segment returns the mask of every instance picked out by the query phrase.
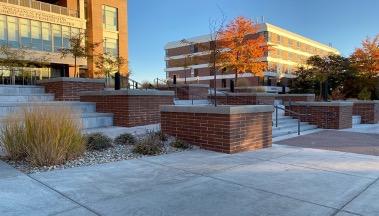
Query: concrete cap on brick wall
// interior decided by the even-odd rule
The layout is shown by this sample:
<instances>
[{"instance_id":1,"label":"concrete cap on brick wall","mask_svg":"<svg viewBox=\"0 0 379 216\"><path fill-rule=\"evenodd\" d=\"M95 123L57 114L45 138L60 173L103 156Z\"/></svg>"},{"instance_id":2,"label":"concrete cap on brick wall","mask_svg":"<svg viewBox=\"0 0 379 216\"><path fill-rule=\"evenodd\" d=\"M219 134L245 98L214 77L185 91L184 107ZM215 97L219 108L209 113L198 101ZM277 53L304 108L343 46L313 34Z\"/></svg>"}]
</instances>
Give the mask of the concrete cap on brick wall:
<instances>
[{"instance_id":1,"label":"concrete cap on brick wall","mask_svg":"<svg viewBox=\"0 0 379 216\"><path fill-rule=\"evenodd\" d=\"M207 84L176 84L177 87L194 87L205 88L209 88L209 85Z\"/></svg>"},{"instance_id":2,"label":"concrete cap on brick wall","mask_svg":"<svg viewBox=\"0 0 379 216\"><path fill-rule=\"evenodd\" d=\"M367 101L369 100L356 100L354 101L350 101L348 102L353 102L355 104L379 104L379 100Z\"/></svg>"},{"instance_id":3,"label":"concrete cap on brick wall","mask_svg":"<svg viewBox=\"0 0 379 216\"><path fill-rule=\"evenodd\" d=\"M290 104L291 104L291 106L325 106L325 107L330 106L342 107L351 106L351 107L353 106L353 102L313 102L300 101L296 102L284 102L284 105L287 106Z\"/></svg>"},{"instance_id":4,"label":"concrete cap on brick wall","mask_svg":"<svg viewBox=\"0 0 379 216\"><path fill-rule=\"evenodd\" d=\"M245 106L229 105L223 105L215 107L216 106L185 106L165 105L161 105L160 107L160 111L163 112L177 112L194 113L215 114L242 114L251 113L272 112L274 110L272 105L249 105Z\"/></svg>"},{"instance_id":5,"label":"concrete cap on brick wall","mask_svg":"<svg viewBox=\"0 0 379 216\"><path fill-rule=\"evenodd\" d=\"M107 91L88 91L80 92L79 95L82 96L112 96L129 95L133 95L137 96L141 95L150 96L174 96L174 91L170 91L150 90L144 90L134 89L131 89L127 90Z\"/></svg>"},{"instance_id":6,"label":"concrete cap on brick wall","mask_svg":"<svg viewBox=\"0 0 379 216\"><path fill-rule=\"evenodd\" d=\"M256 92L248 93L232 93L228 92L228 93L217 92L217 96L238 96L236 97L241 96L253 96L270 97L274 97L278 95L279 94L271 93L260 93ZM208 95L212 96L215 94L210 94Z\"/></svg>"},{"instance_id":7,"label":"concrete cap on brick wall","mask_svg":"<svg viewBox=\"0 0 379 216\"><path fill-rule=\"evenodd\" d=\"M38 79L37 84L49 83L58 82L77 82L94 83L104 83L105 85L105 80L103 79L99 79L81 78L77 78L63 77L59 77L57 78L53 78L49 79L39 80Z\"/></svg>"},{"instance_id":8,"label":"concrete cap on brick wall","mask_svg":"<svg viewBox=\"0 0 379 216\"><path fill-rule=\"evenodd\" d=\"M315 94L279 94L275 96L278 97L291 97L296 96L294 97L301 96L305 96L310 97L308 96L315 97Z\"/></svg>"}]
</instances>

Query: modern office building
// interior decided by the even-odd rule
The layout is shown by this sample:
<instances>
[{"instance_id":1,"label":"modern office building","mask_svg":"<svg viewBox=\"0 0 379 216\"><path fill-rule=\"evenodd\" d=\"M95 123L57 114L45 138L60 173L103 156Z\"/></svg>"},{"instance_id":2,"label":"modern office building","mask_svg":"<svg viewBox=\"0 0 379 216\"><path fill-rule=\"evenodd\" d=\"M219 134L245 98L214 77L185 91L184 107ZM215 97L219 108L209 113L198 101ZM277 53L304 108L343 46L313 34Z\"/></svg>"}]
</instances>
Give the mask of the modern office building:
<instances>
[{"instance_id":1,"label":"modern office building","mask_svg":"<svg viewBox=\"0 0 379 216\"><path fill-rule=\"evenodd\" d=\"M28 54L35 56L46 56L50 63L49 67L45 68L29 68L31 71L37 73L39 78L58 77L62 76L73 77L74 73L75 60L70 54L63 59L58 49L70 47L70 37L77 35L81 32L85 34L87 43L101 43L92 54L97 54L105 52L128 59L127 4L127 0L42 0L38 1L30 0L0 0L0 44L9 46L14 49L24 48ZM96 69L93 61L82 58L77 58L77 69L84 77L93 77ZM3 77L9 76L9 72L7 68L1 67L0 75ZM122 74L127 67L119 69ZM29 69L23 68L24 71Z\"/></svg>"},{"instance_id":2,"label":"modern office building","mask_svg":"<svg viewBox=\"0 0 379 216\"><path fill-rule=\"evenodd\" d=\"M281 84L290 85L291 79L295 77L293 73L299 66L304 65L308 57L315 55L325 56L329 54L339 54L338 50L332 47L320 43L289 31L267 23L261 23L256 34L251 37L264 35L268 45L271 45L272 49L268 52L259 60L267 63L267 69L264 73L264 77L253 76L252 73L247 73L239 74L239 84L247 86L276 86L281 79ZM196 61L191 61L192 59L207 55L207 50L200 49L195 44L203 44L199 47L208 47L212 44L210 35L203 36L186 39L189 43L184 43L180 40L167 43L164 47L165 51L166 71L166 78L171 79L175 76L178 82L182 83L186 82L191 83L209 84L213 86L214 75L207 62L202 60ZM224 74L220 71L217 71L217 88L229 83L229 80L234 78L235 74L230 73ZM185 61L197 63L190 65L185 65Z\"/></svg>"}]
</instances>

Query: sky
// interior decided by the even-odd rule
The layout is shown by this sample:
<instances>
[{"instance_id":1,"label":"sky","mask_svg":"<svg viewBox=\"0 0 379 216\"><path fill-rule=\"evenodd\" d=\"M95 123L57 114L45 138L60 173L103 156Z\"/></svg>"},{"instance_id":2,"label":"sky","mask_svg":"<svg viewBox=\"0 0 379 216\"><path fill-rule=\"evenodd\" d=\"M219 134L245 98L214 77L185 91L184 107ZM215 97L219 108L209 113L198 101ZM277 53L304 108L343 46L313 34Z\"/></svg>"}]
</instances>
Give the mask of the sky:
<instances>
[{"instance_id":1,"label":"sky","mask_svg":"<svg viewBox=\"0 0 379 216\"><path fill-rule=\"evenodd\" d=\"M164 45L169 42L197 36L209 34L209 20L222 20L221 9L227 17L226 23L241 15L252 19L255 23L257 16L260 23L263 15L264 21L303 36L327 45L330 43L339 50L342 56L348 57L356 47L360 47L362 41L368 36L373 37L379 34L379 0L373 0L256 0L190 0L186 1L180 0L128 0L129 61L131 70L131 78L139 82L148 81L152 82L156 78L165 79Z\"/></svg>"}]
</instances>

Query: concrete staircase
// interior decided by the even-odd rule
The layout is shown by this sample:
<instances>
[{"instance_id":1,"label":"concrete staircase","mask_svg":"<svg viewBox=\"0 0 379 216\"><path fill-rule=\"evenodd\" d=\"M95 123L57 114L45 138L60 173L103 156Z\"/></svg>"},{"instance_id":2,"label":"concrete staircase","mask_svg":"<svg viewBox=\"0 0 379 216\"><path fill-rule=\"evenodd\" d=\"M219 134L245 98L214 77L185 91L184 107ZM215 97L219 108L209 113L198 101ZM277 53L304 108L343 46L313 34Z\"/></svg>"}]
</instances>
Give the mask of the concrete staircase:
<instances>
[{"instance_id":1,"label":"concrete staircase","mask_svg":"<svg viewBox=\"0 0 379 216\"><path fill-rule=\"evenodd\" d=\"M0 85L0 123L4 120L5 116L23 107L28 107L40 105L59 106L71 106L74 110L74 112L81 112L81 119L84 129L98 128L105 127L113 126L113 114L107 113L96 113L96 104L91 102L63 101L54 101L54 94L45 93L44 87L32 86L4 85Z\"/></svg>"}]
</instances>

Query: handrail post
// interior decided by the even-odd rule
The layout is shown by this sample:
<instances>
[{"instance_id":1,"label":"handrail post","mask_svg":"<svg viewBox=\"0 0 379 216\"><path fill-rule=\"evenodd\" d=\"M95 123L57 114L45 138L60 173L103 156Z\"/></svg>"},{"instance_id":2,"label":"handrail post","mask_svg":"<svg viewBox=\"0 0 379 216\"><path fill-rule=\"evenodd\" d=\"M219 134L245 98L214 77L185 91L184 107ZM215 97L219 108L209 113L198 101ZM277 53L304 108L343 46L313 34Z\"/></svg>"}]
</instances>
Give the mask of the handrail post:
<instances>
[{"instance_id":1,"label":"handrail post","mask_svg":"<svg viewBox=\"0 0 379 216\"><path fill-rule=\"evenodd\" d=\"M275 106L276 112L276 127L278 127L278 105Z\"/></svg>"},{"instance_id":2,"label":"handrail post","mask_svg":"<svg viewBox=\"0 0 379 216\"><path fill-rule=\"evenodd\" d=\"M301 116L299 112L298 117L298 135L300 135L300 126Z\"/></svg>"}]
</instances>

